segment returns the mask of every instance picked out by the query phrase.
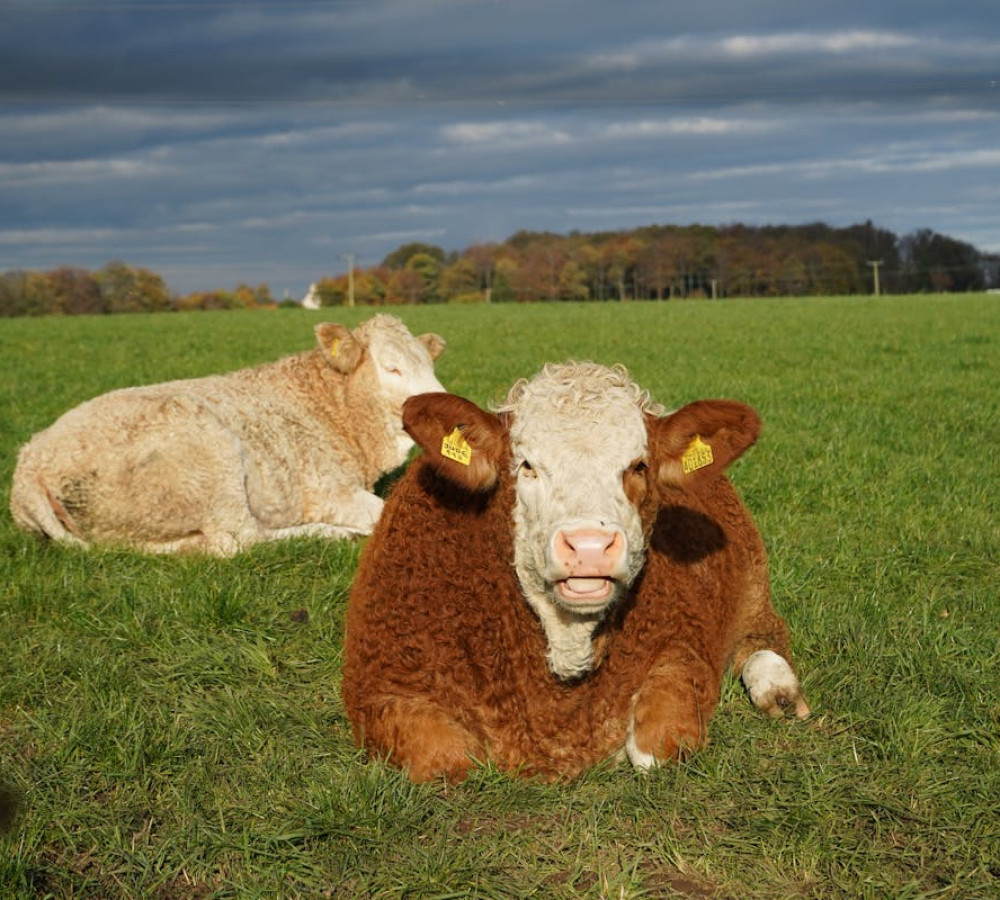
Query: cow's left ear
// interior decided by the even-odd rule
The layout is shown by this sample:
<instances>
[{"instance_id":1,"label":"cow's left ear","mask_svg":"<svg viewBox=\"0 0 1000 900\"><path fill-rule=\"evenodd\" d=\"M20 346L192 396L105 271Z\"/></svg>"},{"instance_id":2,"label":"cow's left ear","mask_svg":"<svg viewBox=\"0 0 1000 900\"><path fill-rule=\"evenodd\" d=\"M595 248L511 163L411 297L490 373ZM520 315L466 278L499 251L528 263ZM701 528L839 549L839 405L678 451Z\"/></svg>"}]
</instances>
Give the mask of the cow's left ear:
<instances>
[{"instance_id":1,"label":"cow's left ear","mask_svg":"<svg viewBox=\"0 0 1000 900\"><path fill-rule=\"evenodd\" d=\"M437 360L443 352L446 347L446 343L444 339L435 333L425 333L417 336L417 340L427 349L432 360Z\"/></svg>"},{"instance_id":2,"label":"cow's left ear","mask_svg":"<svg viewBox=\"0 0 1000 900\"><path fill-rule=\"evenodd\" d=\"M651 461L662 483L683 488L692 488L723 473L726 467L757 441L761 425L759 417L751 407L734 401L722 400L700 400L692 403L662 418L647 418Z\"/></svg>"},{"instance_id":3,"label":"cow's left ear","mask_svg":"<svg viewBox=\"0 0 1000 900\"><path fill-rule=\"evenodd\" d=\"M497 482L504 443L503 439L504 429L498 417L482 409L470 401L453 394L439 392L415 395L406 400L403 407L402 421L406 431L423 450L429 462L442 476L471 491L490 491Z\"/></svg>"},{"instance_id":4,"label":"cow's left ear","mask_svg":"<svg viewBox=\"0 0 1000 900\"><path fill-rule=\"evenodd\" d=\"M314 331L320 348L329 362L339 371L345 374L349 374L355 370L361 362L362 348L349 329L342 325L333 323L321 323L316 325Z\"/></svg>"}]
</instances>

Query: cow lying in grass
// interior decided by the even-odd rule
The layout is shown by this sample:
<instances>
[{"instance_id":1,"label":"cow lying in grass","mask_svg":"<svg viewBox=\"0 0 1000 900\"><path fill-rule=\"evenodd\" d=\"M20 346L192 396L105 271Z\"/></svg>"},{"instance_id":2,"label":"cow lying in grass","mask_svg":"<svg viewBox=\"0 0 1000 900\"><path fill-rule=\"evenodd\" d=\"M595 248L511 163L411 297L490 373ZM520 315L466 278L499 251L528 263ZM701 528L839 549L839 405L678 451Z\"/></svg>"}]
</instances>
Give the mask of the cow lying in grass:
<instances>
[{"instance_id":1,"label":"cow lying in grass","mask_svg":"<svg viewBox=\"0 0 1000 900\"><path fill-rule=\"evenodd\" d=\"M704 744L726 667L741 675L752 701L770 715L809 713L789 658L787 628L771 607L765 552L760 536L723 470L758 438L759 420L751 408L731 401L698 401L666 416L619 368L576 363L546 366L534 379L517 383L497 415L449 393L413 397L404 405L403 424L424 451L395 488L363 555L349 602L342 692L357 741L407 771L412 780L463 779L474 760L492 759L503 770L568 777L623 750L634 765L644 770Z\"/></svg>"},{"instance_id":2,"label":"cow lying in grass","mask_svg":"<svg viewBox=\"0 0 1000 900\"><path fill-rule=\"evenodd\" d=\"M369 533L380 515L383 501L372 491L378 477L402 464L414 443L401 427L403 401L415 393L444 390L434 374L433 363L445 347L442 339L432 333L414 337L397 318L378 314L351 331L339 324L316 325L317 348L281 360L228 374L123 389L102 395L69 411L21 449L11 491L11 513L20 527L69 543L128 544L153 553L192 550L227 556L255 543L299 535L344 536Z\"/></svg>"}]
</instances>

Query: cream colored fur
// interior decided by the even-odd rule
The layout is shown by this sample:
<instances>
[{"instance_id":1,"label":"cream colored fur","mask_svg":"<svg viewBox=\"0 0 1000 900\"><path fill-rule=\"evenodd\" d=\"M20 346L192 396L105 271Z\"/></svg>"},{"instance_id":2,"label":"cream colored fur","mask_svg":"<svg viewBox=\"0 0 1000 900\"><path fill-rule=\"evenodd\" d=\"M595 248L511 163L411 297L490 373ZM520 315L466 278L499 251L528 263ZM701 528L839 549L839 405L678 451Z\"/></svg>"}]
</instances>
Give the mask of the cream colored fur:
<instances>
[{"instance_id":1,"label":"cream colored fur","mask_svg":"<svg viewBox=\"0 0 1000 900\"><path fill-rule=\"evenodd\" d=\"M113 391L72 409L21 449L12 487L11 511L19 526L70 543L126 543L154 553L193 549L226 556L257 542L301 535L336 537L369 533L380 515L383 501L371 492L378 477L403 463L412 444L401 425L402 402L412 394L444 390L433 372L433 360L444 347L437 335L412 336L398 319L379 314L353 330L327 324L316 326L318 348L262 366L227 374Z\"/></svg>"}]
</instances>

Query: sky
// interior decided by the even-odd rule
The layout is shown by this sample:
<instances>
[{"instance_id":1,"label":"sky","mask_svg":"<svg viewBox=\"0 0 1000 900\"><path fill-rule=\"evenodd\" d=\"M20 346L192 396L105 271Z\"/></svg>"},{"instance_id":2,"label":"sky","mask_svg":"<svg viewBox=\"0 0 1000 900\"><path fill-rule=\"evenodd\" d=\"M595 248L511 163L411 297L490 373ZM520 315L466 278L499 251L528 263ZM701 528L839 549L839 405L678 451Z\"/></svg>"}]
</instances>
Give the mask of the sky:
<instances>
[{"instance_id":1,"label":"sky","mask_svg":"<svg viewBox=\"0 0 1000 900\"><path fill-rule=\"evenodd\" d=\"M368 268L402 244L419 240L451 250L504 239L519 230L596 232L659 224L852 224L869 220L900 235L925 227L992 252L1000 252L1000 3L995 0L694 0L682 4L665 0L196 0L0 0L0 271L77 266L94 270L115 259L161 273L176 294L267 282L275 297L303 297L312 281L346 271L348 256Z\"/></svg>"}]
</instances>

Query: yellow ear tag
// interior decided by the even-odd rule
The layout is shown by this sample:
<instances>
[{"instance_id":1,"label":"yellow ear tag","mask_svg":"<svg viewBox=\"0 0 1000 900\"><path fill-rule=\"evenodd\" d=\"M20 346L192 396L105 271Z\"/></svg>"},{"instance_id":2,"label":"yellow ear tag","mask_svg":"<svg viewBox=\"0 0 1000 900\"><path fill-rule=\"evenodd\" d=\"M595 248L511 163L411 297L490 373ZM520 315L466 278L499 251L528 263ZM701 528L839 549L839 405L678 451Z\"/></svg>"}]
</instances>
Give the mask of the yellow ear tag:
<instances>
[{"instance_id":1,"label":"yellow ear tag","mask_svg":"<svg viewBox=\"0 0 1000 900\"><path fill-rule=\"evenodd\" d=\"M689 474L697 470L711 465L714 461L713 453L710 445L702 440L699 434L694 439L685 451L681 458L683 474Z\"/></svg>"},{"instance_id":2,"label":"yellow ear tag","mask_svg":"<svg viewBox=\"0 0 1000 900\"><path fill-rule=\"evenodd\" d=\"M338 354L341 341L339 338L334 338L331 344L330 349L330 353L331 357L336 358Z\"/></svg>"},{"instance_id":3,"label":"yellow ear tag","mask_svg":"<svg viewBox=\"0 0 1000 900\"><path fill-rule=\"evenodd\" d=\"M472 449L462 434L458 426L456 426L452 433L444 437L441 446L441 455L457 462L465 466L470 466L472 455Z\"/></svg>"}]
</instances>

